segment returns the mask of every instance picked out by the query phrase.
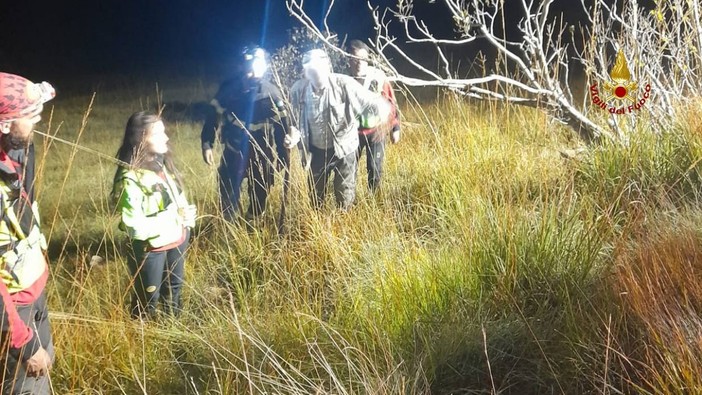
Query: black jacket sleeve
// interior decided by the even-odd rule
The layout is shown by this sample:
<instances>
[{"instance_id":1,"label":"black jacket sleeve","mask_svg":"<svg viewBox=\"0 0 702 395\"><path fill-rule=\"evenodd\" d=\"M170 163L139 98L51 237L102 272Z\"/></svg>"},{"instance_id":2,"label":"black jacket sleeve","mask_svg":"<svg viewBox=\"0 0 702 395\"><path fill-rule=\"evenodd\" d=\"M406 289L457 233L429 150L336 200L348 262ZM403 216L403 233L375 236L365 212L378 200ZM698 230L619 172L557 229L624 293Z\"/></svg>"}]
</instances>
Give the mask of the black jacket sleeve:
<instances>
[{"instance_id":1,"label":"black jacket sleeve","mask_svg":"<svg viewBox=\"0 0 702 395\"><path fill-rule=\"evenodd\" d=\"M275 136L277 153L283 164L287 166L289 162L289 150L286 149L284 145L284 137L290 132L290 119L287 108L286 102L282 94L277 86L271 84L270 92L270 96L272 103L274 112L276 116L275 129Z\"/></svg>"},{"instance_id":2,"label":"black jacket sleeve","mask_svg":"<svg viewBox=\"0 0 702 395\"><path fill-rule=\"evenodd\" d=\"M210 106L206 119L201 132L201 145L203 150L212 149L214 145L216 136L216 132L219 127L220 123L220 116L214 106Z\"/></svg>"},{"instance_id":3,"label":"black jacket sleeve","mask_svg":"<svg viewBox=\"0 0 702 395\"><path fill-rule=\"evenodd\" d=\"M212 148L215 142L217 130L221 127L222 119L227 107L229 106L230 97L232 93L233 85L232 81L228 80L221 84L217 93L210 103L210 108L201 132L201 142L203 150Z\"/></svg>"}]
</instances>

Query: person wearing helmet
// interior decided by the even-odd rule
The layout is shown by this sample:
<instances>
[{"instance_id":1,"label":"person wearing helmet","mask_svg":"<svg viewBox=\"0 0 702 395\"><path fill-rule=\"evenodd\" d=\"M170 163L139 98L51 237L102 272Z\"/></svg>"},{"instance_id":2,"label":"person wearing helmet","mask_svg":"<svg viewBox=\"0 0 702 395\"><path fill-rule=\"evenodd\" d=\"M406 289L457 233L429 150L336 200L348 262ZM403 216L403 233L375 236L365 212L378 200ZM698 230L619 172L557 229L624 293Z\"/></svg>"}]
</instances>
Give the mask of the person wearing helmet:
<instances>
[{"instance_id":1,"label":"person wearing helmet","mask_svg":"<svg viewBox=\"0 0 702 395\"><path fill-rule=\"evenodd\" d=\"M334 192L337 205L343 210L349 210L355 198L357 157L356 152L359 146L359 116L366 111L373 111L382 119L386 119L390 116L391 107L389 102L381 96L371 92L350 76L333 73L328 53L321 49L314 49L305 53L303 57L304 78L296 82L291 89L291 99L294 118L298 124L285 139L288 148L297 145L302 150L303 166L310 168L310 190L313 206L318 209L323 206L329 178L334 173Z\"/></svg>"},{"instance_id":2,"label":"person wearing helmet","mask_svg":"<svg viewBox=\"0 0 702 395\"><path fill-rule=\"evenodd\" d=\"M366 44L358 40L351 40L349 44L349 53L354 56L349 59L351 75L368 90L384 97L392 104L392 111L389 119L385 120L380 119L371 112L364 112L360 118L359 136L360 142L357 158L359 160L365 149L366 153L366 166L368 174L368 187L371 192L378 191L383 171L383 165L385 154L386 136L390 130L390 141L394 144L400 141L400 124L394 92L391 84L381 70L369 65L370 49Z\"/></svg>"},{"instance_id":3,"label":"person wearing helmet","mask_svg":"<svg viewBox=\"0 0 702 395\"><path fill-rule=\"evenodd\" d=\"M240 188L244 178L248 178L249 207L245 215L246 220L251 220L259 216L264 212L268 195L274 180L274 170L288 165L288 151L284 148L283 139L288 131L289 125L282 94L277 86L268 80L269 57L264 49L256 47L244 51L238 75L234 78L223 82L211 103L213 111L207 118L202 130L201 137L203 159L209 165L213 165L214 161L212 149L215 143L216 130L221 129L220 140L224 148L218 172L221 207L225 219L230 220L234 219L239 208L240 200Z\"/></svg>"},{"instance_id":4,"label":"person wearing helmet","mask_svg":"<svg viewBox=\"0 0 702 395\"><path fill-rule=\"evenodd\" d=\"M48 266L44 253L46 241L39 228L40 224L38 209L34 195L34 147L32 143L32 136L35 125L40 121L44 103L55 97L55 91L51 85L45 82L38 84L18 75L0 72L0 278L0 296L2 343L2 362L4 369L2 394L47 394L51 391L48 376L54 357L53 346L49 323L45 288L48 277Z\"/></svg>"}]
</instances>

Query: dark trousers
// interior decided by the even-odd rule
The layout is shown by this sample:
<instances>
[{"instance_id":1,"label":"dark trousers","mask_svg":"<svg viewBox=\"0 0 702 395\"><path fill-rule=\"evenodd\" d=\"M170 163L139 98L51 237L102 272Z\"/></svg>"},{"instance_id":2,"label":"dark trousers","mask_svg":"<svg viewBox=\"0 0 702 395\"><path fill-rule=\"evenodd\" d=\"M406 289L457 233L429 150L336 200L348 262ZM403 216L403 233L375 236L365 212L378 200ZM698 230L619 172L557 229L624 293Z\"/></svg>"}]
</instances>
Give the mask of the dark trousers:
<instances>
[{"instance_id":1,"label":"dark trousers","mask_svg":"<svg viewBox=\"0 0 702 395\"><path fill-rule=\"evenodd\" d=\"M336 202L339 207L344 210L348 210L351 206L355 198L357 163L356 153L354 152L343 158L336 157L333 149L325 150L310 146L310 152L312 156L310 166L310 176L309 181L311 198L314 209L318 209L323 206L327 188L328 181L331 175L334 174L334 193Z\"/></svg>"},{"instance_id":2,"label":"dark trousers","mask_svg":"<svg viewBox=\"0 0 702 395\"><path fill-rule=\"evenodd\" d=\"M2 388L2 394L28 394L45 395L51 393L49 377L45 375L40 377L27 377L24 364L17 360L7 353L4 358L4 374ZM54 360L54 350L52 340L45 292L43 292L39 298L33 303L29 305L16 305L17 312L24 323L34 330L35 335L39 337L42 346Z\"/></svg>"},{"instance_id":3,"label":"dark trousers","mask_svg":"<svg viewBox=\"0 0 702 395\"><path fill-rule=\"evenodd\" d=\"M128 258L128 266L134 280L134 293L132 298L130 311L133 318L148 318L154 316L160 299L164 312L169 315L178 315L181 310L181 293L184 276L185 253L188 247L190 233L188 229L185 241L178 246L166 251L155 252L147 250L148 242L133 240L132 245L133 254Z\"/></svg>"},{"instance_id":4,"label":"dark trousers","mask_svg":"<svg viewBox=\"0 0 702 395\"><path fill-rule=\"evenodd\" d=\"M240 188L244 178L248 178L249 214L256 217L265 211L267 198L270 190L274 183L275 159L272 139L275 138L277 146L282 147L282 133L276 133L274 138L272 133L257 132L252 134L253 140L249 141L247 148L241 150L228 145L223 154L219 170L219 178L220 198L222 210L225 218L232 220L239 209L240 195Z\"/></svg>"},{"instance_id":5,"label":"dark trousers","mask_svg":"<svg viewBox=\"0 0 702 395\"><path fill-rule=\"evenodd\" d=\"M365 148L366 154L366 167L368 174L368 186L371 192L375 192L379 188L381 179L383 172L383 166L385 151L385 139L383 138L378 141L374 141L379 132L374 132L368 135L359 135L360 144L357 153L357 160L360 165L360 159Z\"/></svg>"}]
</instances>

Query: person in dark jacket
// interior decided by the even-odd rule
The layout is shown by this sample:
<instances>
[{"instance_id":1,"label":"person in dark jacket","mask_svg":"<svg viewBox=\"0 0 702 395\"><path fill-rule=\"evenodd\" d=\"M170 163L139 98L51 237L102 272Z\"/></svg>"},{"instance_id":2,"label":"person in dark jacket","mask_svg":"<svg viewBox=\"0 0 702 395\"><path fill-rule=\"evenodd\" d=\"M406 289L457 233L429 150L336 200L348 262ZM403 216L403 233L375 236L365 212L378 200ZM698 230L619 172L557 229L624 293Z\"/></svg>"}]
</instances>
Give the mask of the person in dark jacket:
<instances>
[{"instance_id":1,"label":"person in dark jacket","mask_svg":"<svg viewBox=\"0 0 702 395\"><path fill-rule=\"evenodd\" d=\"M249 207L244 217L249 220L260 216L264 212L268 195L274 180L274 170L288 165L288 151L284 146L283 141L288 131L289 124L282 95L279 88L268 79L269 62L267 53L261 48L245 49L238 76L222 83L215 97L211 102L212 110L203 127L201 135L203 159L209 165L214 165L213 150L217 130L220 130L220 142L225 146L218 171L221 208L225 219L230 220L234 219L239 210L240 200L240 189L244 178L248 178Z\"/></svg>"}]
</instances>

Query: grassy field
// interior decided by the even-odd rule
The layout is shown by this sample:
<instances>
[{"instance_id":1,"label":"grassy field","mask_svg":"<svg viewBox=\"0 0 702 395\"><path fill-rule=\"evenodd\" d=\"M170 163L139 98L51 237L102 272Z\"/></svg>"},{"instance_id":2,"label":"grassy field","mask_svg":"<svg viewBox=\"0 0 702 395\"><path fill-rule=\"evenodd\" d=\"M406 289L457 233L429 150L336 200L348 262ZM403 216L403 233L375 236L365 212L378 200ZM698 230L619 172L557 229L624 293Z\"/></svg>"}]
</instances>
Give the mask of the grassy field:
<instances>
[{"instance_id":1,"label":"grassy field","mask_svg":"<svg viewBox=\"0 0 702 395\"><path fill-rule=\"evenodd\" d=\"M295 160L287 237L279 238L274 229L281 194L279 181L267 215L254 231L221 222L216 211L216 172L200 160L199 121L171 115L167 125L188 189L202 216L187 260L184 316L143 324L128 318L129 280L125 262L126 243L107 200L115 167L109 160L36 136L41 177L38 191L45 233L50 237L51 278L49 287L57 360L51 376L55 393L196 394L489 394L674 394L702 392L702 284L702 211L700 207L702 140L697 107L669 134L653 137L641 126L626 145L610 144L590 148L577 159L564 159L559 151L580 146L573 135L532 110L463 103L439 95L438 101L418 106L404 102L404 140L389 149L382 195L372 197L365 190L365 175L360 176L357 204L350 213L310 211L302 171ZM158 99L155 84L127 81L99 86L91 106L91 90L58 96L50 123L48 112L38 129L113 156L130 113L166 102L198 103L209 99L217 85L207 80L160 81ZM94 254L106 259L106 264L90 266Z\"/></svg>"}]
</instances>

